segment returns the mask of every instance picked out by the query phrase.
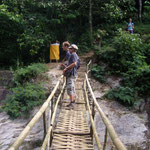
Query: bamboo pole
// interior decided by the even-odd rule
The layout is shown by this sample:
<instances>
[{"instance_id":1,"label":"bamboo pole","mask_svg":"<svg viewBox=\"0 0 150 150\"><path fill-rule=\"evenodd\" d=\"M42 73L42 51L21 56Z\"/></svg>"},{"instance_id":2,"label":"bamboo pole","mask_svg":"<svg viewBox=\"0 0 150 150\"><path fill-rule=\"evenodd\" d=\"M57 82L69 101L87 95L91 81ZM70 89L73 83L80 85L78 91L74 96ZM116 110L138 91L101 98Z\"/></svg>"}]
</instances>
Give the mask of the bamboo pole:
<instances>
[{"instance_id":1,"label":"bamboo pole","mask_svg":"<svg viewBox=\"0 0 150 150\"><path fill-rule=\"evenodd\" d=\"M65 134L78 135L82 136L83 135L89 135L91 133L87 132L84 132L80 133L82 132L69 131L55 131L52 133L61 134Z\"/></svg>"},{"instance_id":2,"label":"bamboo pole","mask_svg":"<svg viewBox=\"0 0 150 150\"><path fill-rule=\"evenodd\" d=\"M40 109L33 118L28 124L25 128L21 133L14 143L9 149L10 150L14 150L18 149L20 145L21 145L25 138L28 134L35 124L40 118L41 116L48 106L49 103L56 91L59 85L60 81L61 80L63 76L61 76L57 83L55 87L46 101L45 103L44 101L44 103Z\"/></svg>"},{"instance_id":3,"label":"bamboo pole","mask_svg":"<svg viewBox=\"0 0 150 150\"><path fill-rule=\"evenodd\" d=\"M94 116L95 116L95 108L94 108L94 101L92 101L92 117L94 121ZM92 125L90 129L91 129L91 136L93 141L93 129L92 129ZM85 88L87 88L85 87ZM86 82L86 81L85 81ZM85 84L86 84L86 83ZM89 101L88 102L89 102Z\"/></svg>"},{"instance_id":4,"label":"bamboo pole","mask_svg":"<svg viewBox=\"0 0 150 150\"><path fill-rule=\"evenodd\" d=\"M87 72L86 70L87 74L89 70L89 66L91 63L91 59L87 65Z\"/></svg>"},{"instance_id":5,"label":"bamboo pole","mask_svg":"<svg viewBox=\"0 0 150 150\"><path fill-rule=\"evenodd\" d=\"M52 98L51 103L51 117L52 119L53 112L54 100L54 98Z\"/></svg>"},{"instance_id":6,"label":"bamboo pole","mask_svg":"<svg viewBox=\"0 0 150 150\"><path fill-rule=\"evenodd\" d=\"M63 94L66 82L64 82L62 89L57 99L57 100L54 110L51 121L51 124L49 128L46 136L42 145L41 150L45 150L48 142L50 140L51 132L52 134L53 125L54 123L57 110L57 107L62 95Z\"/></svg>"},{"instance_id":7,"label":"bamboo pole","mask_svg":"<svg viewBox=\"0 0 150 150\"><path fill-rule=\"evenodd\" d=\"M90 107L87 93L86 88L86 79L84 82L84 85L85 97L88 109L89 115L90 115L90 119L93 131L94 136L97 144L98 150L102 150L102 147L97 134L96 129L92 115L92 113Z\"/></svg>"},{"instance_id":8,"label":"bamboo pole","mask_svg":"<svg viewBox=\"0 0 150 150\"><path fill-rule=\"evenodd\" d=\"M127 150L119 138L110 122L100 107L96 99L91 87L88 79L87 74L85 74L86 80L91 94L94 101L95 105L97 108L101 116L103 121L107 128L111 138L113 142L117 149L118 150Z\"/></svg>"},{"instance_id":9,"label":"bamboo pole","mask_svg":"<svg viewBox=\"0 0 150 150\"><path fill-rule=\"evenodd\" d=\"M45 138L46 134L46 115L44 110L43 117L43 123L44 133L43 140Z\"/></svg>"},{"instance_id":10,"label":"bamboo pole","mask_svg":"<svg viewBox=\"0 0 150 150\"><path fill-rule=\"evenodd\" d=\"M48 123L47 127L49 127L51 123L51 102L50 100L49 106L48 119ZM50 144L50 138L48 138L48 141L47 150L49 150ZM48 130L48 129L47 128L47 130ZM45 137L46 137L46 136L45 135Z\"/></svg>"},{"instance_id":11,"label":"bamboo pole","mask_svg":"<svg viewBox=\"0 0 150 150\"><path fill-rule=\"evenodd\" d=\"M105 133L105 137L104 141L103 150L107 149L106 148L107 142L108 131L107 133L107 128L106 126Z\"/></svg>"}]
</instances>

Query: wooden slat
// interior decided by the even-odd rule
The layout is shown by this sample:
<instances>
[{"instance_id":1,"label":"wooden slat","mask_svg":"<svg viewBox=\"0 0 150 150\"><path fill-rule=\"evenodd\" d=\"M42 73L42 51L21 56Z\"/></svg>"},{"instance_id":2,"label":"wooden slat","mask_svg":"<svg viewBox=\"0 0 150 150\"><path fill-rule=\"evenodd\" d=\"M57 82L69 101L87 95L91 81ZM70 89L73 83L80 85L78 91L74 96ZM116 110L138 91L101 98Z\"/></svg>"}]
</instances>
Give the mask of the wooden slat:
<instances>
[{"instance_id":1,"label":"wooden slat","mask_svg":"<svg viewBox=\"0 0 150 150\"><path fill-rule=\"evenodd\" d=\"M83 90L76 90L77 97L76 102L76 103L80 103L83 104L81 103L85 104L85 102ZM64 98L63 102L70 102L69 99L69 95L68 97L67 92L66 90L64 94Z\"/></svg>"},{"instance_id":2,"label":"wooden slat","mask_svg":"<svg viewBox=\"0 0 150 150\"><path fill-rule=\"evenodd\" d=\"M53 138L52 145L50 149L53 150L94 150L93 146L93 142L91 137L90 136L90 132L89 128L88 123L86 112L86 108L83 90L83 80L82 78L81 82L76 81L76 92L78 97L76 100L76 102L73 109L68 108L66 105L69 103L70 103L69 96L68 98L67 93L66 91L64 95L64 99L62 102L62 106L56 126L53 132Z\"/></svg>"},{"instance_id":3,"label":"wooden slat","mask_svg":"<svg viewBox=\"0 0 150 150\"><path fill-rule=\"evenodd\" d=\"M89 130L87 118L85 109L83 110L78 111L72 110L65 110L63 109L60 114L58 122L56 127L55 130L57 132L61 131L62 132L72 132L83 133L85 134L86 132L89 133Z\"/></svg>"},{"instance_id":4,"label":"wooden slat","mask_svg":"<svg viewBox=\"0 0 150 150\"><path fill-rule=\"evenodd\" d=\"M89 135L80 136L76 135L68 134L54 134L53 144L52 145L51 150L65 150L63 149L68 150L66 149L71 150L94 150L91 138Z\"/></svg>"}]
</instances>

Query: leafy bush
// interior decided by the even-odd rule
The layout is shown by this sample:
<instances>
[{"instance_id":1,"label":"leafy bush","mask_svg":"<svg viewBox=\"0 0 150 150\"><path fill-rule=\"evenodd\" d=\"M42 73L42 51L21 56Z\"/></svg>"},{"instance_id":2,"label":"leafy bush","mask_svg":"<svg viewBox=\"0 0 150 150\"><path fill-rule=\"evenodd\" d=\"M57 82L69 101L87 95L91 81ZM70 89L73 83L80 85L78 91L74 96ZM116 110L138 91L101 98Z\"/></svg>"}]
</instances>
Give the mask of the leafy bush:
<instances>
[{"instance_id":1,"label":"leafy bush","mask_svg":"<svg viewBox=\"0 0 150 150\"><path fill-rule=\"evenodd\" d=\"M92 72L93 77L102 83L105 83L106 82L105 75L106 75L105 72L105 68L97 65L94 65L92 68L91 72Z\"/></svg>"},{"instance_id":2,"label":"leafy bush","mask_svg":"<svg viewBox=\"0 0 150 150\"><path fill-rule=\"evenodd\" d=\"M8 95L3 106L3 110L7 112L12 118L16 118L21 116L24 115L27 117L29 115L29 111L35 106L40 105L46 97L45 96L45 91L43 87L39 84L29 84L29 83L24 86L25 87L21 86L17 87L12 89L12 94Z\"/></svg>"},{"instance_id":3,"label":"leafy bush","mask_svg":"<svg viewBox=\"0 0 150 150\"><path fill-rule=\"evenodd\" d=\"M46 46L49 41L50 38L51 40L51 38L48 34L44 33L39 25L38 25L32 29L32 32L30 28L26 30L23 31L25 32L21 34L17 40L17 41L19 45L19 47L22 53L21 61L25 63L23 64L29 64L31 62L39 61L39 60L44 58L45 57L44 55L46 54L47 50ZM38 20L37 17L36 19Z\"/></svg>"},{"instance_id":4,"label":"leafy bush","mask_svg":"<svg viewBox=\"0 0 150 150\"><path fill-rule=\"evenodd\" d=\"M136 34L131 35L131 34L124 32L120 32L122 33L117 36L116 36L113 43L109 49L109 46L102 48L102 50L99 55L100 55L100 59L104 61L104 62L108 64L109 68L111 68L111 71L112 69L114 73L121 74L122 72L126 72L131 68L133 67L132 62L137 61L137 65L141 64L141 65L143 64L145 60L144 59L144 54L142 48L141 50L142 44L142 42L139 36L140 35L134 35ZM104 49L106 50L103 50Z\"/></svg>"},{"instance_id":5,"label":"leafy bush","mask_svg":"<svg viewBox=\"0 0 150 150\"><path fill-rule=\"evenodd\" d=\"M121 20L123 18L123 14L120 8L117 6L116 5L114 1L110 1L109 3L105 3L104 6L105 7L102 7L103 12L104 10L105 15L103 16L106 20L107 18L107 22L112 23L113 22L114 23L118 21L116 20Z\"/></svg>"},{"instance_id":6,"label":"leafy bush","mask_svg":"<svg viewBox=\"0 0 150 150\"><path fill-rule=\"evenodd\" d=\"M79 45L79 49L82 50L78 52L81 53L85 53L90 51L91 49L91 45L92 47L91 43L92 39L90 39L90 33L88 32L86 32L82 34L79 40L78 47Z\"/></svg>"},{"instance_id":7,"label":"leafy bush","mask_svg":"<svg viewBox=\"0 0 150 150\"><path fill-rule=\"evenodd\" d=\"M134 69L129 70L126 74L125 72L124 75L123 84L126 86L130 86L130 87L135 89L139 94L140 96L144 96L148 95L149 97L150 93L149 95L150 87L150 66L146 65L142 65L144 66L138 67L138 68L134 70Z\"/></svg>"},{"instance_id":8,"label":"leafy bush","mask_svg":"<svg viewBox=\"0 0 150 150\"><path fill-rule=\"evenodd\" d=\"M119 56L116 52L116 51L113 47L108 45L108 46L101 47L103 48L95 53L97 53L97 58L99 63L99 60L104 61L102 62L106 63L109 68L109 70L111 73L115 73L116 74L120 73L120 68L121 68L120 64L118 60Z\"/></svg>"},{"instance_id":9,"label":"leafy bush","mask_svg":"<svg viewBox=\"0 0 150 150\"><path fill-rule=\"evenodd\" d=\"M134 103L136 99L136 95L134 90L132 88L126 87L121 87L114 89L110 90L106 95L105 93L105 97L109 99L113 99L118 101L126 105L132 106Z\"/></svg>"},{"instance_id":10,"label":"leafy bush","mask_svg":"<svg viewBox=\"0 0 150 150\"><path fill-rule=\"evenodd\" d=\"M130 67L130 63L137 59L138 59L140 63L144 60L139 56L142 56L143 55L141 47L142 47L142 42L139 36L140 35L133 34L133 35L128 33L122 32L121 35L116 37L114 41L114 48L116 49L115 53L119 56L117 60L118 60L118 64L120 64L120 71L125 72L123 71L128 71L128 70Z\"/></svg>"},{"instance_id":11,"label":"leafy bush","mask_svg":"<svg viewBox=\"0 0 150 150\"><path fill-rule=\"evenodd\" d=\"M145 1L144 11L142 19L143 21L149 23L150 21L150 2L149 1Z\"/></svg>"},{"instance_id":12,"label":"leafy bush","mask_svg":"<svg viewBox=\"0 0 150 150\"><path fill-rule=\"evenodd\" d=\"M141 34L141 35L150 33L150 24L149 23L147 24L136 24L135 27L134 32L137 33Z\"/></svg>"},{"instance_id":13,"label":"leafy bush","mask_svg":"<svg viewBox=\"0 0 150 150\"><path fill-rule=\"evenodd\" d=\"M150 42L146 42L149 44L144 44L143 48L144 50L144 54L146 63L149 65L150 65L150 58L149 60L150 56Z\"/></svg>"},{"instance_id":14,"label":"leafy bush","mask_svg":"<svg viewBox=\"0 0 150 150\"><path fill-rule=\"evenodd\" d=\"M43 72L47 71L48 69L49 68L45 65L40 63L35 63L37 64L32 64L26 67L22 68L19 69L14 72L14 82L17 84L22 84L27 81L31 80L31 79L36 77Z\"/></svg>"},{"instance_id":15,"label":"leafy bush","mask_svg":"<svg viewBox=\"0 0 150 150\"><path fill-rule=\"evenodd\" d=\"M142 41L139 35L133 34L133 35L123 32L119 32L122 33L115 37L113 44L104 47L96 53L98 56L98 60L100 60L106 63L107 67L107 71L113 73L122 75L123 79L121 83L121 87L117 89L111 90L109 96L116 99L117 99L126 103L129 105L133 105L133 100L135 97L135 91L137 94L137 96L142 97L149 96L150 86L150 65L149 56L150 58L149 51L150 45L146 43L142 43ZM126 98L126 94L130 96ZM150 37L146 38L146 40ZM133 91L133 95L131 94ZM143 42L145 42L144 39Z\"/></svg>"},{"instance_id":16,"label":"leafy bush","mask_svg":"<svg viewBox=\"0 0 150 150\"><path fill-rule=\"evenodd\" d=\"M19 57L20 53L18 44L17 39L19 36L23 31L23 26L20 20L21 20L21 16L17 15L13 13L8 12L7 6L5 5L0 5L0 39L0 65L2 66L6 66L15 65L16 63L16 61Z\"/></svg>"}]
</instances>

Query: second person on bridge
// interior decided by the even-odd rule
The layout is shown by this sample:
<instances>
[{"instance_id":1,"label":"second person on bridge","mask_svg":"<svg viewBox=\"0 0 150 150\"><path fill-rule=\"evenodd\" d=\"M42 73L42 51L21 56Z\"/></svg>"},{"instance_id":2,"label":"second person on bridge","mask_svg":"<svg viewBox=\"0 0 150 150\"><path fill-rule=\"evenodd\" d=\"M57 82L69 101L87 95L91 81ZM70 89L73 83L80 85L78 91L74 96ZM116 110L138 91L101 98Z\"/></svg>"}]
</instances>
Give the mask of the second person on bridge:
<instances>
[{"instance_id":1,"label":"second person on bridge","mask_svg":"<svg viewBox=\"0 0 150 150\"><path fill-rule=\"evenodd\" d=\"M75 87L75 83L77 78L77 71L78 65L77 67L78 63L79 57L76 52L77 52L78 48L75 44L73 44L69 47L70 57L68 61L68 65L63 71L63 73L66 77L67 93L68 94L70 98L70 103L66 106L72 108L73 108L75 103L76 97Z\"/></svg>"}]
</instances>

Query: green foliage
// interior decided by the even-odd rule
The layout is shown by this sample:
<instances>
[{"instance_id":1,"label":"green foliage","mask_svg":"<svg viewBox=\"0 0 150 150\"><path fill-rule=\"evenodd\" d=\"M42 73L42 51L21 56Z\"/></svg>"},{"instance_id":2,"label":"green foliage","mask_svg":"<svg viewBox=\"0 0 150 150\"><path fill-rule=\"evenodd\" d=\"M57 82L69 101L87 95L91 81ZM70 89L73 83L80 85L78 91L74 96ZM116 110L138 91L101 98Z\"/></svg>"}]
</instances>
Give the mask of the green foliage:
<instances>
[{"instance_id":1,"label":"green foliage","mask_svg":"<svg viewBox=\"0 0 150 150\"><path fill-rule=\"evenodd\" d=\"M150 2L147 0L145 1L144 10L142 21L143 20L145 21L143 22L150 23Z\"/></svg>"},{"instance_id":2,"label":"green foliage","mask_svg":"<svg viewBox=\"0 0 150 150\"><path fill-rule=\"evenodd\" d=\"M93 77L102 83L105 83L106 81L106 77L105 79L106 73L105 72L105 68L97 65L93 65L93 66L91 70Z\"/></svg>"},{"instance_id":3,"label":"green foliage","mask_svg":"<svg viewBox=\"0 0 150 150\"><path fill-rule=\"evenodd\" d=\"M107 19L108 22L110 23L114 23L118 20L122 19L123 18L123 14L119 6L118 8L118 5L116 5L115 1L111 0L111 1L108 2L110 3L105 3L103 8L102 6L102 9L104 12L105 13L104 18Z\"/></svg>"},{"instance_id":4,"label":"green foliage","mask_svg":"<svg viewBox=\"0 0 150 150\"><path fill-rule=\"evenodd\" d=\"M23 31L23 27L21 23L20 24L21 16L19 15L17 15L11 12L8 12L8 9L6 5L0 5L0 39L0 65L5 66L14 65L16 62L17 58L19 58L19 50L18 46L17 39L19 36Z\"/></svg>"},{"instance_id":5,"label":"green foliage","mask_svg":"<svg viewBox=\"0 0 150 150\"><path fill-rule=\"evenodd\" d=\"M42 73L47 71L48 69L48 68L45 64L37 63L36 64L32 64L26 67L21 68L17 69L14 73L14 82L17 84L22 84L26 82L32 80L30 79L35 78Z\"/></svg>"},{"instance_id":6,"label":"green foliage","mask_svg":"<svg viewBox=\"0 0 150 150\"><path fill-rule=\"evenodd\" d=\"M24 86L19 86L17 87L12 89L12 94L8 95L5 101L5 103L2 108L3 108L3 110L7 112L10 117L14 119L23 115L27 117L29 116L29 113L31 109L35 106L41 105L43 101L46 97L45 96L45 91L43 87L39 84L29 84L29 83Z\"/></svg>"},{"instance_id":7,"label":"green foliage","mask_svg":"<svg viewBox=\"0 0 150 150\"><path fill-rule=\"evenodd\" d=\"M49 50L48 46L50 42L57 40L61 42L68 40L73 43L78 44L81 52L88 52L92 45L92 39L89 33L89 1L87 0L82 1L80 0L65 1L57 0L43 0L36 1L26 0L2 0L0 4L0 43L1 41L0 50L0 64L3 66L9 66L16 65L19 60L19 64L27 65L33 62L38 62L42 60L48 63L49 59ZM115 31L121 26L117 25L126 21L129 17L133 16L134 20L137 20L138 7L136 5L136 0L125 0L121 1L115 0L92 0L92 17L93 33L98 31L96 29L106 30L109 35L116 35ZM145 0L144 6L143 19L149 23L149 2ZM142 28L138 28L135 23L135 32L142 34L141 33ZM145 32L149 30L147 25L147 29L143 32ZM104 37L103 34L99 36Z\"/></svg>"},{"instance_id":8,"label":"green foliage","mask_svg":"<svg viewBox=\"0 0 150 150\"><path fill-rule=\"evenodd\" d=\"M124 0L122 1L118 1L119 4L118 5L121 9L123 12L123 17L126 18L131 18L129 17L134 16L134 19L136 14L137 14L138 10L139 9L135 7L136 5L136 1L134 0Z\"/></svg>"},{"instance_id":9,"label":"green foliage","mask_svg":"<svg viewBox=\"0 0 150 150\"><path fill-rule=\"evenodd\" d=\"M134 34L133 35L125 32L120 32L122 33L117 36L116 36L113 42L113 45L110 46L113 47L108 50L107 50L108 48L104 47L103 49L106 49L100 52L101 54L101 56L100 56L103 61L108 64L108 65L115 73L120 74L121 72L125 72L129 70L129 68L133 68L135 67L134 65L139 66L144 64L144 58L145 60L144 54L141 48L142 46L142 41L138 35Z\"/></svg>"},{"instance_id":10,"label":"green foliage","mask_svg":"<svg viewBox=\"0 0 150 150\"><path fill-rule=\"evenodd\" d=\"M134 104L137 97L135 92L132 88L126 87L121 87L114 89L110 90L106 95L105 93L105 97L109 99L117 100L117 101L129 106L133 106L133 104Z\"/></svg>"},{"instance_id":11,"label":"green foliage","mask_svg":"<svg viewBox=\"0 0 150 150\"><path fill-rule=\"evenodd\" d=\"M79 50L79 53L82 53L89 52L91 49L91 44L90 37L90 33L89 32L85 32L85 33L81 35L80 40L78 44L79 48L81 51L81 52Z\"/></svg>"},{"instance_id":12,"label":"green foliage","mask_svg":"<svg viewBox=\"0 0 150 150\"><path fill-rule=\"evenodd\" d=\"M118 74L122 76L121 87L116 89L111 90L107 96L108 97L106 98L119 100L128 105L133 105L135 100L136 96L141 97L149 97L150 95L149 93L150 89L150 60L149 62L150 52L149 35L143 35L141 40L140 35L134 34L133 35L125 32L122 32L120 29L120 32L113 40L112 44L106 45L108 46L103 46L101 50L97 50L96 54L98 59L105 63L105 66L107 66L107 71L105 68L106 74L111 72L112 73ZM133 96L132 94L133 91Z\"/></svg>"},{"instance_id":13,"label":"green foliage","mask_svg":"<svg viewBox=\"0 0 150 150\"><path fill-rule=\"evenodd\" d=\"M137 69L131 69L127 72L123 74L124 78L123 82L125 86L129 86L133 88L138 92L140 96L150 96L149 92L150 90L150 66L148 65L143 65L140 67L135 68Z\"/></svg>"},{"instance_id":14,"label":"green foliage","mask_svg":"<svg viewBox=\"0 0 150 150\"><path fill-rule=\"evenodd\" d=\"M144 52L145 60L148 65L150 65L150 58L149 60L150 56L150 41L149 43L150 39L150 33L147 37L147 39L145 39L145 43L146 43L148 44L144 44L143 48Z\"/></svg>"},{"instance_id":15,"label":"green foliage","mask_svg":"<svg viewBox=\"0 0 150 150\"><path fill-rule=\"evenodd\" d=\"M107 36L108 34L106 31L106 30L97 29L94 33L93 36L95 40L94 42L99 42L101 43L103 38ZM95 44L96 44L97 43L95 43Z\"/></svg>"},{"instance_id":16,"label":"green foliage","mask_svg":"<svg viewBox=\"0 0 150 150\"><path fill-rule=\"evenodd\" d=\"M135 27L134 32L137 33L138 33L143 36L145 34L146 34L150 33L150 24L135 24Z\"/></svg>"},{"instance_id":17,"label":"green foliage","mask_svg":"<svg viewBox=\"0 0 150 150\"><path fill-rule=\"evenodd\" d=\"M38 25L37 27L36 27L31 31L32 30L28 30L24 31L24 33L20 35L21 36L17 39L22 55L23 53L22 57L22 61L26 64L31 63L29 62L34 62L35 60L38 61L43 58L44 58L45 54L45 50L41 51L42 47L44 50L46 43L47 45L49 38L50 40L50 36L40 31L40 29Z\"/></svg>"}]
</instances>

